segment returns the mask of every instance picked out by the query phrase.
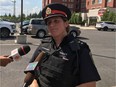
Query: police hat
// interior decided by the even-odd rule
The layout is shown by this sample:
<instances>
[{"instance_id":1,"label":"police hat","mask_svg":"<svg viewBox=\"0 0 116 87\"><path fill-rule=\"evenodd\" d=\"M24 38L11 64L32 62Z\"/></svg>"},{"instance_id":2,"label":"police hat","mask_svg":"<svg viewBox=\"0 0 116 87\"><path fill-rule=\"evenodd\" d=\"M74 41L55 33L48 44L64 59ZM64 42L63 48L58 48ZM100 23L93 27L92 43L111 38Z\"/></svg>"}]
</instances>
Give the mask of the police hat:
<instances>
[{"instance_id":1,"label":"police hat","mask_svg":"<svg viewBox=\"0 0 116 87\"><path fill-rule=\"evenodd\" d=\"M70 9L65 6L61 4L57 3L50 3L52 4L48 4L42 11L42 16L45 21L47 19L55 16L59 16L67 18L69 20L71 17L71 11L69 10Z\"/></svg>"}]
</instances>

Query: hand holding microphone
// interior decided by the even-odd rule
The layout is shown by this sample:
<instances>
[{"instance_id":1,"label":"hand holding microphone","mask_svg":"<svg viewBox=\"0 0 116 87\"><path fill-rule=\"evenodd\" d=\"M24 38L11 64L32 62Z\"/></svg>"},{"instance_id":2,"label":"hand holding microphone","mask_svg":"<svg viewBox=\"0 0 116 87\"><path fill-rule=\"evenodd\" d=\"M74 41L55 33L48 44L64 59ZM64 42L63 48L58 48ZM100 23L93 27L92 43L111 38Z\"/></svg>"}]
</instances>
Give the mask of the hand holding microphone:
<instances>
[{"instance_id":1,"label":"hand holding microphone","mask_svg":"<svg viewBox=\"0 0 116 87\"><path fill-rule=\"evenodd\" d=\"M30 47L28 46L22 46L19 48L17 48L11 51L11 55L9 56L7 56L15 61L17 61L21 59L21 55L22 56L26 54L30 51Z\"/></svg>"},{"instance_id":2,"label":"hand holding microphone","mask_svg":"<svg viewBox=\"0 0 116 87\"><path fill-rule=\"evenodd\" d=\"M27 87L32 83L35 78L35 75L33 74L34 68L35 70L37 66L40 61L45 55L46 53L44 51L40 51L42 52L36 57L35 61L27 66L26 74L26 78L25 76L23 87ZM35 65L34 66L34 67L31 66ZM30 68L29 69L29 67L30 67Z\"/></svg>"},{"instance_id":3,"label":"hand holding microphone","mask_svg":"<svg viewBox=\"0 0 116 87\"><path fill-rule=\"evenodd\" d=\"M5 67L6 65L13 61L10 57L9 59L8 56L2 55L4 56L0 56L0 66L1 66Z\"/></svg>"},{"instance_id":4,"label":"hand holding microphone","mask_svg":"<svg viewBox=\"0 0 116 87\"><path fill-rule=\"evenodd\" d=\"M11 51L11 55L9 56L0 56L0 66L5 66L9 63L13 61L17 61L22 58L20 57L26 54L30 51L30 47L28 46L22 46L19 48L17 48Z\"/></svg>"}]
</instances>

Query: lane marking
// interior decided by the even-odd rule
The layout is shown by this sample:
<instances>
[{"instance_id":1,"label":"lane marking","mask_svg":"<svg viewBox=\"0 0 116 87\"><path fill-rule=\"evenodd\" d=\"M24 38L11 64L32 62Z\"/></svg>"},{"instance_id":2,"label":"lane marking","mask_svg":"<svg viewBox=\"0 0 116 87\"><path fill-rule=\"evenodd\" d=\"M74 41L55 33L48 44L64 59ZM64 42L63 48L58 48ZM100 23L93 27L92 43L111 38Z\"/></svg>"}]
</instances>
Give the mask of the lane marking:
<instances>
[{"instance_id":1,"label":"lane marking","mask_svg":"<svg viewBox=\"0 0 116 87\"><path fill-rule=\"evenodd\" d=\"M22 45L30 45L39 46L41 44L36 43L38 44L34 43L36 44L29 43L25 43L27 44L0 44L0 46L6 46L17 45L15 46Z\"/></svg>"},{"instance_id":2,"label":"lane marking","mask_svg":"<svg viewBox=\"0 0 116 87\"><path fill-rule=\"evenodd\" d=\"M0 44L0 46L3 45L22 45L20 44Z\"/></svg>"}]
</instances>

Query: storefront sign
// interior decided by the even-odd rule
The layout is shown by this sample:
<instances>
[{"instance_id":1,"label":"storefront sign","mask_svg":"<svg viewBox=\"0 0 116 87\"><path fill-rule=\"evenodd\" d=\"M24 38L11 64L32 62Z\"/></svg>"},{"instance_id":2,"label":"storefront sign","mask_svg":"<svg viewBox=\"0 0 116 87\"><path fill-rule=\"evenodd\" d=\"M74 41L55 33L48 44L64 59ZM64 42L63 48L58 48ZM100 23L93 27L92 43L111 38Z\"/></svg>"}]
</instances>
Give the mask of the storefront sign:
<instances>
[{"instance_id":1,"label":"storefront sign","mask_svg":"<svg viewBox=\"0 0 116 87\"><path fill-rule=\"evenodd\" d=\"M98 14L99 16L103 16L104 12L106 12L106 9L102 9L104 8L98 10Z\"/></svg>"}]
</instances>

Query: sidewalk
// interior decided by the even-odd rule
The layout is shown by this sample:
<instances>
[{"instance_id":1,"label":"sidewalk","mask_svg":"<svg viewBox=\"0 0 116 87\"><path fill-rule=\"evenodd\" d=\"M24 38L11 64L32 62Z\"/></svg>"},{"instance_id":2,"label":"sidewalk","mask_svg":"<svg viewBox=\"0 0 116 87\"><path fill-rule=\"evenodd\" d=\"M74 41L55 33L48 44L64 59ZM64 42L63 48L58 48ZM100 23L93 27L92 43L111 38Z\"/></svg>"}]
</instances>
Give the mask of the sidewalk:
<instances>
[{"instance_id":1,"label":"sidewalk","mask_svg":"<svg viewBox=\"0 0 116 87\"><path fill-rule=\"evenodd\" d=\"M82 26L74 24L70 24L70 26L75 26L81 28L79 29L84 29L85 30L86 29L91 30L95 30L96 29L95 26L89 26L85 27L87 26Z\"/></svg>"}]
</instances>

